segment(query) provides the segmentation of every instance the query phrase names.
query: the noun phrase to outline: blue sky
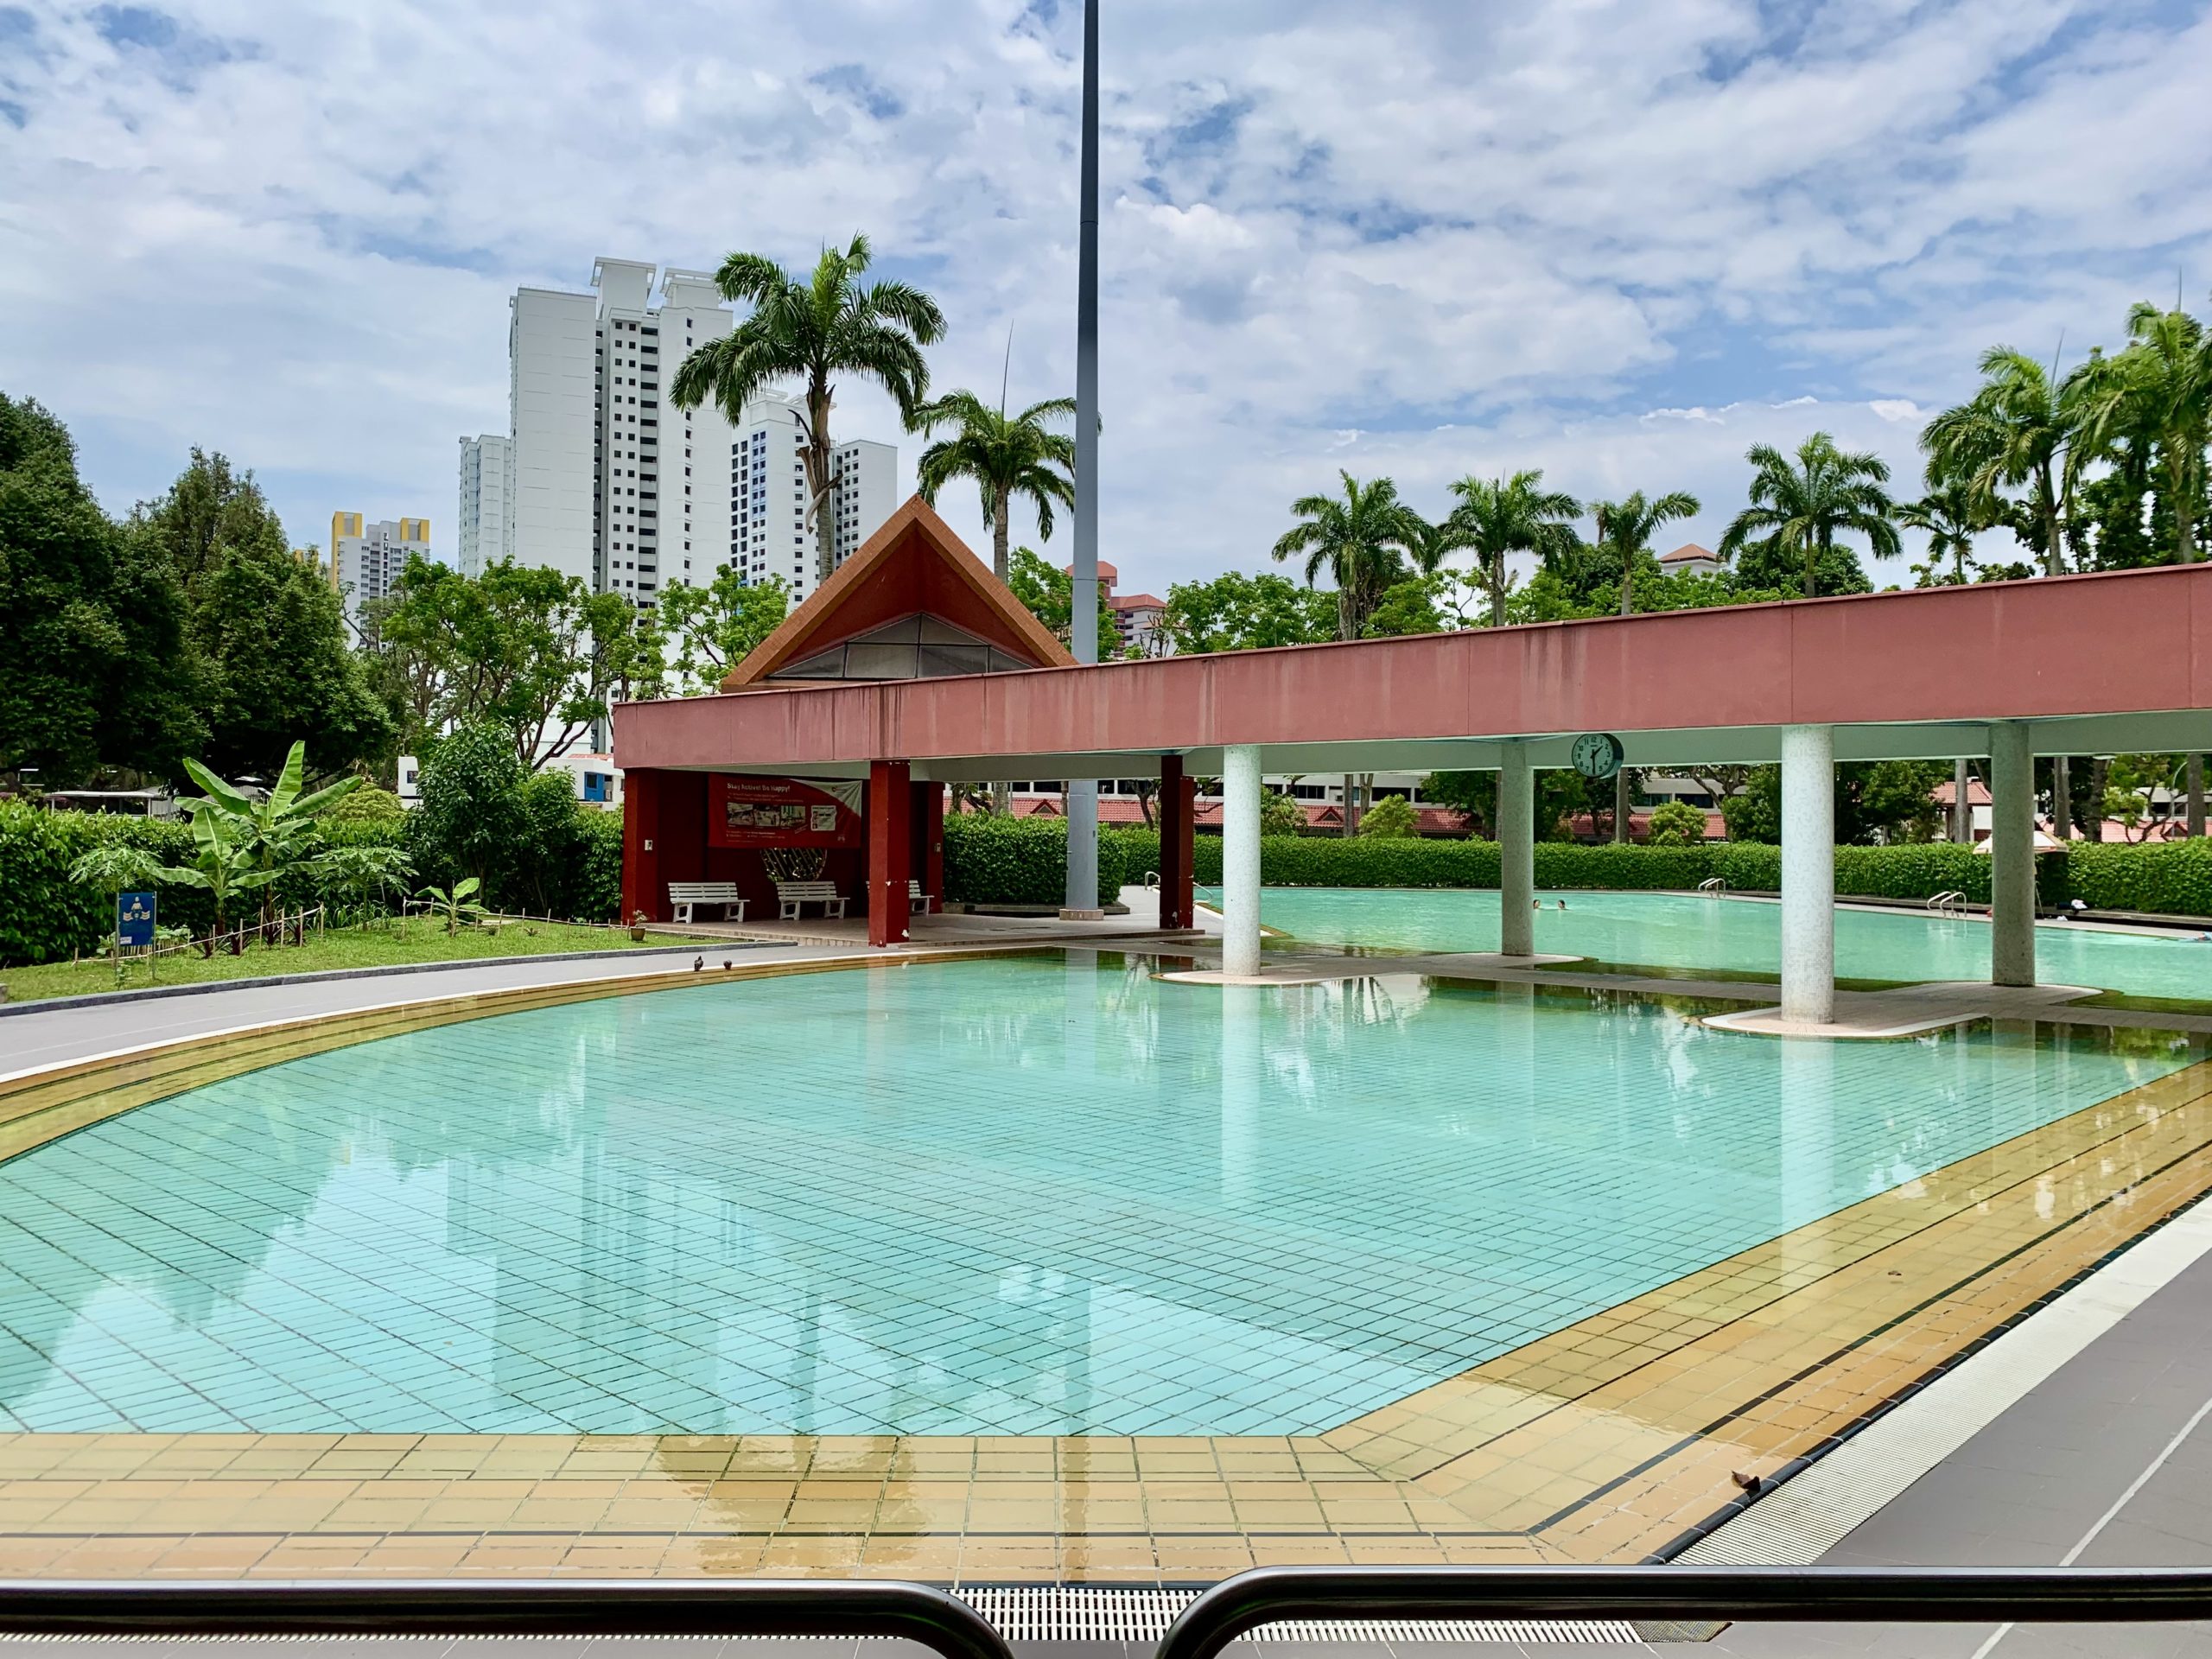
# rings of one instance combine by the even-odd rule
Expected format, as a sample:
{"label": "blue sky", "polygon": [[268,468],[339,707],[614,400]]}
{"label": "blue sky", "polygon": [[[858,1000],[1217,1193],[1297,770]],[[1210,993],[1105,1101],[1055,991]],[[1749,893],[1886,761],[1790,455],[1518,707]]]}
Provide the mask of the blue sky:
{"label": "blue sky", "polygon": [[[1440,513],[1452,478],[1533,466],[1580,496],[1689,488],[1707,509],[1683,533],[1710,543],[1741,499],[1745,447],[1827,429],[1917,479],[1914,438],[1927,410],[1964,395],[1988,344],[2075,355],[2116,335],[2128,302],[2212,288],[2212,21],[2203,5],[2024,0],[1984,3],[1723,0],[1105,1],[1103,551],[1133,588],[1265,563],[1291,499],[1351,471],[1392,474],[1417,505]],[[704,268],[741,246],[804,263],[823,241],[867,229],[889,268],[938,294],[954,331],[932,358],[938,385],[995,390],[1010,332],[1015,400],[1071,391],[1077,8],[1067,0],[817,0],[817,3],[199,0],[92,6],[0,0],[0,388],[41,397],[72,424],[92,486],[115,510],[163,488],[195,442],[255,468],[298,541],[321,542],[334,508],[454,523],[455,437],[505,429],[506,298],[518,283],[582,288],[599,253]],[[842,430],[916,448],[882,398],[853,386],[839,400]],[[956,494],[950,516],[975,534],[973,501]]]}

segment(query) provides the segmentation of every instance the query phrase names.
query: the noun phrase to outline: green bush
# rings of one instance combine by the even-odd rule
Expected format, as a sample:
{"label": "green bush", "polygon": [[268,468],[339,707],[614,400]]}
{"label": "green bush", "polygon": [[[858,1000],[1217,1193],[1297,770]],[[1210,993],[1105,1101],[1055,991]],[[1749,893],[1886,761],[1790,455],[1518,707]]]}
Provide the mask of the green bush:
{"label": "green bush", "polygon": [[[1066,830],[1063,820],[963,813],[946,818],[944,843],[945,899],[948,902],[976,904],[1059,905],[1065,895]],[[1133,832],[1106,830],[1099,835],[1098,903],[1115,901],[1128,874],[1127,837]],[[1155,861],[1135,869],[1133,879],[1141,879],[1145,868],[1157,867]],[[1156,856],[1157,835],[1150,843]]]}
{"label": "green bush", "polygon": [[1379,799],[1362,815],[1357,829],[1358,836],[1373,840],[1404,839],[1415,836],[1418,832],[1418,813],[1404,796],[1387,795]]}
{"label": "green bush", "polygon": [[2070,896],[2079,896],[2092,908],[2212,917],[2212,838],[2198,838],[2176,843],[2131,845],[2073,842],[2069,860]]}
{"label": "green bush", "polygon": [[353,791],[326,810],[318,819],[320,824],[360,823],[397,824],[404,819],[407,810],[399,795],[370,784]]}
{"label": "green bush", "polygon": [[1700,810],[1681,800],[1669,800],[1656,807],[1649,816],[1648,831],[1649,845],[1668,847],[1701,846],[1705,840],[1707,816]]}
{"label": "green bush", "polygon": [[623,819],[620,811],[578,810],[577,820],[582,848],[581,860],[571,894],[569,917],[577,921],[607,923],[620,919],[623,852]]}
{"label": "green bush", "polygon": [[[1333,837],[1262,837],[1262,878],[1268,886],[1493,888],[1499,883],[1496,844],[1470,840],[1380,841]],[[2212,839],[2194,842],[2131,847],[2077,842],[2037,859],[2038,902],[2054,908],[2077,896],[2094,908],[2212,916]],[[1728,842],[1669,847],[1539,842],[1535,848],[1535,879],[1541,888],[1591,890],[1691,890],[1714,876],[1738,891],[1775,892],[1781,887],[1781,848],[1760,842]],[[1988,902],[1992,859],[1961,844],[1934,842],[1839,847],[1834,854],[1838,896],[1921,900],[1943,891],[1958,891],[1972,903]],[[1198,882],[1217,887],[1221,880],[1221,839],[1205,836],[1197,841],[1194,860]]]}

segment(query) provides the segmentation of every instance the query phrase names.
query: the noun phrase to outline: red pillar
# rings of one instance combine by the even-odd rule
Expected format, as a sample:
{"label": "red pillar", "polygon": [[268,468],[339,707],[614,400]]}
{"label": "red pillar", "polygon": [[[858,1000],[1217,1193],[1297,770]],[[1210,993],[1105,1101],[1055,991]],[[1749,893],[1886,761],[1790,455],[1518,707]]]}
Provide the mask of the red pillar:
{"label": "red pillar", "polygon": [[870,944],[878,947],[905,942],[909,938],[909,881],[912,874],[911,818],[912,803],[909,763],[904,760],[879,760],[872,763],[868,798],[868,906]]}
{"label": "red pillar", "polygon": [[1160,795],[1160,924],[1163,927],[1188,929],[1194,925],[1193,846],[1196,780],[1185,774],[1181,755],[1162,756]]}
{"label": "red pillar", "polygon": [[661,918],[664,889],[658,872],[663,773],[649,769],[627,771],[624,781],[624,838],[620,911],[617,921],[626,925],[641,912],[651,918]]}

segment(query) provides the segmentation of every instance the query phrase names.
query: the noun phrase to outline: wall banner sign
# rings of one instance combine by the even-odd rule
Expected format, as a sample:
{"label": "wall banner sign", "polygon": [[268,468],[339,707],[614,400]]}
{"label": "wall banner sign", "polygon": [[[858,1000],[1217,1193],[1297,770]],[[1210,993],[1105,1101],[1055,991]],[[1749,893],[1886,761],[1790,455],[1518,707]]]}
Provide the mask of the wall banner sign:
{"label": "wall banner sign", "polygon": [[713,777],[708,794],[708,843],[724,849],[825,848],[861,848],[866,842],[861,810],[862,785],[857,780],[813,780],[719,774]]}

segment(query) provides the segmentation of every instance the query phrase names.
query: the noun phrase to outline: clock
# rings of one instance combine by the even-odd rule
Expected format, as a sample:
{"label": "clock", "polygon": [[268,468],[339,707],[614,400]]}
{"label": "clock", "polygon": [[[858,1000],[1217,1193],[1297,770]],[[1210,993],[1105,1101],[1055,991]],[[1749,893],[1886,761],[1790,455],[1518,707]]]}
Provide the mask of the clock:
{"label": "clock", "polygon": [[1574,741],[1571,753],[1572,765],[1579,773],[1595,781],[1611,778],[1618,772],[1624,756],[1624,749],[1619,740],[1610,734],[1582,734]]}

